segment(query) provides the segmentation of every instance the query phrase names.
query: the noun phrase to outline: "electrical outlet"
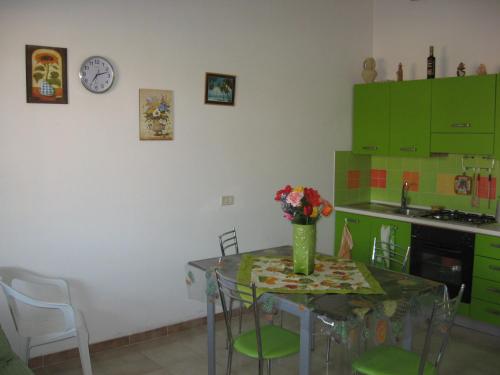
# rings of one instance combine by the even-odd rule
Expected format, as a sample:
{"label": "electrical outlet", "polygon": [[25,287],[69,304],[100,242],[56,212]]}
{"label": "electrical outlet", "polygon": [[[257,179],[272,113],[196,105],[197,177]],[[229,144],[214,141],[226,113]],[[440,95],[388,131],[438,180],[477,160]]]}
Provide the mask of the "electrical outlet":
{"label": "electrical outlet", "polygon": [[221,203],[222,207],[223,206],[233,205],[234,203],[234,196],[230,195],[226,196],[222,196]]}

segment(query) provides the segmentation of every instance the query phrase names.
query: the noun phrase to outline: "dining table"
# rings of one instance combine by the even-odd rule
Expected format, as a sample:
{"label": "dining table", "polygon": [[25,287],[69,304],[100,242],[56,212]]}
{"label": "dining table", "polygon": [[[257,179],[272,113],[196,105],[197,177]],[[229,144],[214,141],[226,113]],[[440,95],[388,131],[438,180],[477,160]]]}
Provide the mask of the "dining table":
{"label": "dining table", "polygon": [[[387,336],[387,332],[380,329],[388,326],[385,322],[393,323],[394,327],[391,331],[398,339],[398,343],[407,349],[411,349],[412,329],[412,318],[418,315],[424,315],[430,311],[434,301],[441,299],[447,292],[444,284],[425,279],[408,274],[362,264],[363,269],[367,270],[381,289],[373,294],[350,292],[335,293],[330,290],[325,293],[298,291],[287,293],[267,291],[261,295],[259,299],[267,299],[267,305],[271,305],[273,310],[284,311],[297,317],[300,322],[300,332],[299,375],[309,375],[311,370],[311,350],[313,342],[314,322],[319,318],[324,322],[322,331],[334,335],[341,341],[351,340],[349,327],[366,327],[367,318],[372,318],[371,331],[364,328],[360,331],[365,340],[373,331],[372,339],[376,341]],[[238,280],[242,262],[249,257],[292,257],[292,246],[282,246],[246,252],[233,255],[190,261],[186,265],[186,280],[189,298],[206,303],[208,352],[208,375],[216,375],[216,337],[215,333],[216,307],[219,298],[215,274],[216,268],[223,276]]]}

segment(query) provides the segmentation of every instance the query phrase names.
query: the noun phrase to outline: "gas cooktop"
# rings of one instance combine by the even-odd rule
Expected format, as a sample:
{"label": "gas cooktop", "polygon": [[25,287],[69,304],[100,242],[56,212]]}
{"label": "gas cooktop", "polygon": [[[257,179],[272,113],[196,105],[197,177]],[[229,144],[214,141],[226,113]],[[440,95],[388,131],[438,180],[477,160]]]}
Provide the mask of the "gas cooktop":
{"label": "gas cooktop", "polygon": [[468,213],[460,211],[454,210],[441,210],[437,211],[433,211],[429,213],[420,216],[441,221],[454,222],[463,224],[480,225],[494,223],[496,223],[495,217],[483,214],[478,214]]}

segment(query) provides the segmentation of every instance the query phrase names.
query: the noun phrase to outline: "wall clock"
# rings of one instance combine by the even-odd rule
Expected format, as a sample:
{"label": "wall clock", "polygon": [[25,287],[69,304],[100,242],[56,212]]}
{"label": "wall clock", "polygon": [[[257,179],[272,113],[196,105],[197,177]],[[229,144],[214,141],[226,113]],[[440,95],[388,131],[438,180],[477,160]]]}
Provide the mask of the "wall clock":
{"label": "wall clock", "polygon": [[79,74],[82,85],[88,90],[93,93],[103,93],[110,89],[114,80],[114,69],[111,63],[106,59],[100,56],[91,56],[82,63]]}

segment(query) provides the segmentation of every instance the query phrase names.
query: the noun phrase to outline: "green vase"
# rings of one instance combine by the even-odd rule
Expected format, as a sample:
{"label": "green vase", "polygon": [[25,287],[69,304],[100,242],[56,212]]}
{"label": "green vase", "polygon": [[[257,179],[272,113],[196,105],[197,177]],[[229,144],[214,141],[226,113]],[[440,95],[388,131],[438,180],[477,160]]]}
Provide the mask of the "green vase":
{"label": "green vase", "polygon": [[293,224],[293,269],[294,273],[308,275],[314,272],[314,264],[316,245],[316,225],[314,224],[307,225]]}

